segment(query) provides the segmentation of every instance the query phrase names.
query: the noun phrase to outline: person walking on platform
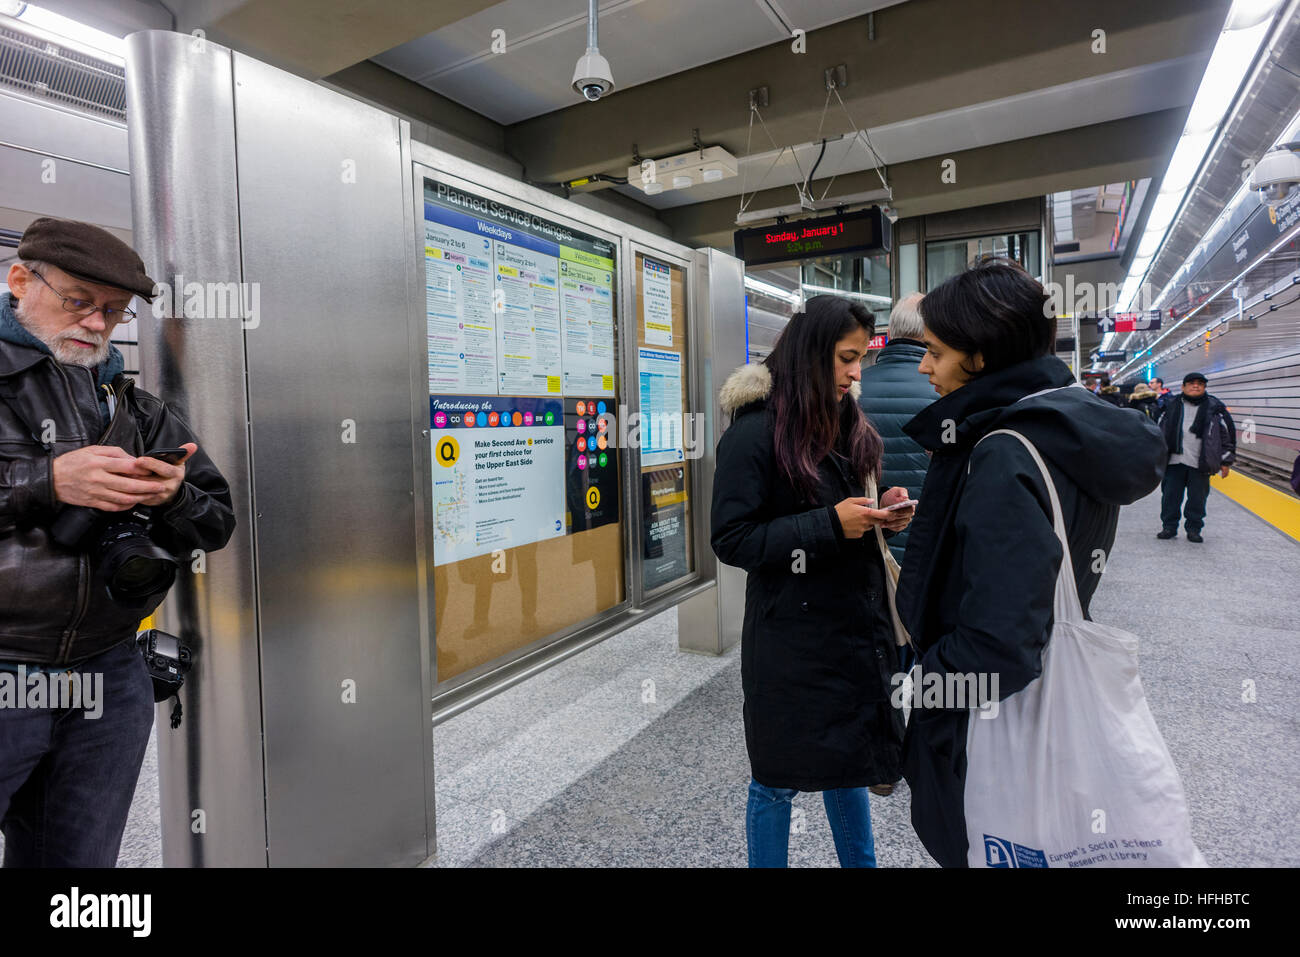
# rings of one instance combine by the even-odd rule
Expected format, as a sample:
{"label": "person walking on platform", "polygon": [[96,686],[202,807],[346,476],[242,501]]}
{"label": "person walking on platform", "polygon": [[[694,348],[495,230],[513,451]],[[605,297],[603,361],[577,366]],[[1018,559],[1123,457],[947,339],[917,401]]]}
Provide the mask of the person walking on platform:
{"label": "person walking on platform", "polygon": [[[924,356],[923,325],[918,308],[923,294],[915,293],[900,300],[892,309],[888,329],[888,342],[878,355],[874,364],[863,370],[859,403],[883,441],[882,486],[900,485],[906,488],[910,498],[917,498],[929,465],[929,457],[923,448],[903,432],[903,425],[935,400],[935,395],[927,380],[917,372],[917,366]],[[899,563],[903,559],[908,533],[904,530],[889,540],[889,546]]]}
{"label": "person walking on platform", "polygon": [[[119,322],[129,321],[132,295],[151,300],[154,286],[136,252],[113,235],[90,224],[41,217],[26,229],[6,278],[11,293],[0,298],[0,810],[7,867],[114,867],[154,718],[154,686],[136,641],[137,626],[165,597],[175,556],[221,549],[232,535],[235,522],[229,488],[185,421],[166,403],[133,385],[109,336]],[[65,520],[88,522],[85,537],[68,536]]]}
{"label": "person walking on platform", "polygon": [[[1120,506],[1137,501],[1158,485],[1165,455],[1158,428],[1146,418],[1095,399],[1052,352],[1056,330],[1042,286],[1012,260],[988,259],[945,281],[921,300],[926,355],[920,366],[940,397],[903,428],[933,454],[906,552],[897,594],[898,612],[920,655],[921,674],[948,687],[966,677],[985,676],[997,701],[1023,689],[1039,675],[1053,620],[1054,596],[1064,551],[1054,530],[1050,495],[1031,453],[1012,435],[985,436],[999,429],[1016,430],[1032,442],[1046,462],[1060,498],[1079,597],[1084,615],[1100,578],[1098,555],[1108,555],[1115,537]],[[964,796],[969,705],[963,700],[912,708],[904,742],[903,772],[911,789],[913,826],[925,847],[943,867],[966,867],[968,857]]]}
{"label": "person walking on platform", "polygon": [[1171,390],[1166,388],[1162,378],[1155,377],[1150,380],[1150,387],[1156,393],[1157,409],[1157,418],[1169,402],[1172,395]]}
{"label": "person walking on platform", "polygon": [[1129,407],[1140,411],[1148,418],[1154,421],[1158,416],[1159,408],[1157,395],[1145,382],[1138,382],[1135,386],[1129,399]]}
{"label": "person walking on platform", "polygon": [[867,480],[879,476],[882,442],[856,402],[861,367],[874,327],[870,311],[846,298],[816,295],[789,322],[765,362],[741,367],[729,377],[719,397],[732,422],[719,441],[713,490],[711,544],[719,560],[748,571],[741,651],[744,727],[752,772],[745,820],[750,867],[786,867],[792,800],[799,791],[822,791],[839,861],[846,867],[876,866],[867,788],[898,781],[903,721],[888,699],[898,662],[883,559],[874,527],[900,532],[908,525],[914,508],[886,509],[909,498],[905,487],[888,488],[877,503],[864,497]]}
{"label": "person walking on platform", "polygon": [[1116,407],[1122,407],[1124,402],[1119,388],[1111,384],[1109,376],[1103,376],[1097,393],[1098,397]]}
{"label": "person walking on platform", "polygon": [[1162,485],[1161,521],[1162,529],[1156,536],[1164,541],[1176,537],[1180,510],[1182,509],[1188,542],[1201,543],[1211,476],[1217,471],[1226,479],[1235,460],[1236,435],[1235,425],[1225,405],[1217,398],[1207,393],[1207,378],[1198,371],[1184,377],[1181,397],[1166,403],[1159,420],[1169,455]]}

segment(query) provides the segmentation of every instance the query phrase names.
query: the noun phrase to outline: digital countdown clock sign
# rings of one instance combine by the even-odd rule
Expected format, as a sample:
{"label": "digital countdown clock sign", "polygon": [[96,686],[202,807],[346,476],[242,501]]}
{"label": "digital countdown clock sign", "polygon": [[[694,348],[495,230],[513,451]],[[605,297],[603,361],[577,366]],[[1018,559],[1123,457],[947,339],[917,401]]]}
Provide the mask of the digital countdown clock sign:
{"label": "digital countdown clock sign", "polygon": [[748,266],[754,266],[859,252],[877,252],[890,250],[889,224],[878,206],[850,214],[816,218],[734,231],[735,255]]}

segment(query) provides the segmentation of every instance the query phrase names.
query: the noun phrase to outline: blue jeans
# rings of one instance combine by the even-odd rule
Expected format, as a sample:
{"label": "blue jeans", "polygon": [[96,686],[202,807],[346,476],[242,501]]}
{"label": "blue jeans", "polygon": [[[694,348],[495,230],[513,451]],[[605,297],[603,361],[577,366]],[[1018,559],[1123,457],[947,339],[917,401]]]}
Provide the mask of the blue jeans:
{"label": "blue jeans", "polygon": [[[798,790],[769,788],[752,779],[749,785],[746,823],[749,863],[750,868],[785,868],[788,863],[788,846],[792,801]],[[867,788],[842,788],[822,791],[824,802],[841,867],[872,868],[876,866]]]}
{"label": "blue jeans", "polygon": [[[96,700],[81,699],[80,707],[0,707],[0,822],[5,838],[4,867],[114,867],[154,717],[153,684],[134,641],[126,642],[70,668],[82,674],[83,687],[100,680]],[[0,679],[13,674],[13,665],[6,663]]]}

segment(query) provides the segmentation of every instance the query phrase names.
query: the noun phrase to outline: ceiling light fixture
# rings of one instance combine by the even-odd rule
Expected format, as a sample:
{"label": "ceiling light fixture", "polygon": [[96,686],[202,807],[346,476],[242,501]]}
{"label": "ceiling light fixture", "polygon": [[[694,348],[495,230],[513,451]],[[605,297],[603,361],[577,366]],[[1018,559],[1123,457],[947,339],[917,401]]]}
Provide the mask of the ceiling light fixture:
{"label": "ceiling light fixture", "polygon": [[1144,251],[1156,246],[1153,255],[1145,259],[1137,259],[1131,264],[1120,294],[1120,313],[1131,309],[1155,255],[1159,253],[1211,144],[1246,75],[1271,27],[1281,0],[1234,0],[1207,65],[1182,133],[1167,167],[1141,241]]}
{"label": "ceiling light fixture", "polygon": [[686,189],[702,183],[715,183],[738,174],[736,158],[721,146],[710,146],[656,160],[647,159],[640,165],[628,166],[627,173],[628,185],[639,188],[651,196],[667,189]]}

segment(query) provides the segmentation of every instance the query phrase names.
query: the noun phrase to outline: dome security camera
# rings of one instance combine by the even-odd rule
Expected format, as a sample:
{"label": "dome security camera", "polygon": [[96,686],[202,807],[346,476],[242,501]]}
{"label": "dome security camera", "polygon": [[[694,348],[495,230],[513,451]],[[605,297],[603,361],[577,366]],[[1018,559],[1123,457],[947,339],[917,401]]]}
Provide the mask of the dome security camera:
{"label": "dome security camera", "polygon": [[1300,140],[1277,146],[1265,154],[1251,171],[1249,187],[1259,193],[1262,201],[1275,209],[1300,192]]}
{"label": "dome security camera", "polygon": [[588,47],[586,53],[577,61],[572,82],[573,89],[582,94],[588,101],[596,101],[613,89],[614,82],[608,62],[595,48]]}

